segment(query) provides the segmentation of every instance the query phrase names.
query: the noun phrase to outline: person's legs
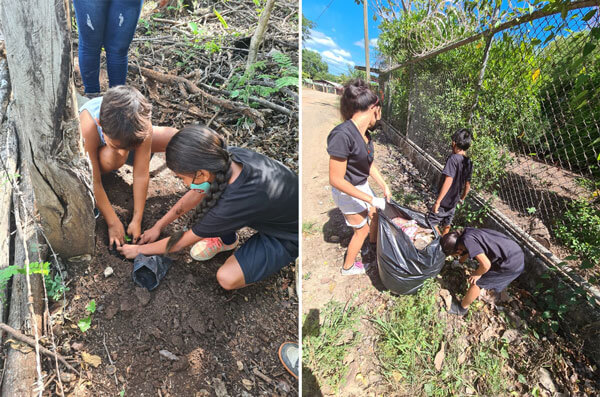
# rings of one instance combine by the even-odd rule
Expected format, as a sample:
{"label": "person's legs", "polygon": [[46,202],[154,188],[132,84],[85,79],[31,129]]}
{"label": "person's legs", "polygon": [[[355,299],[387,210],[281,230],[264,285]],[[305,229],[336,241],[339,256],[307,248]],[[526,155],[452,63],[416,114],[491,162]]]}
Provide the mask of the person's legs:
{"label": "person's legs", "polygon": [[242,288],[246,286],[244,274],[241,266],[235,256],[236,255],[231,255],[222,266],[218,269],[216,277],[221,287],[227,290],[232,290]]}
{"label": "person's legs", "polygon": [[165,127],[153,126],[152,145],[151,149],[152,153],[156,153],[165,152],[167,146],[171,138],[177,133],[177,129],[170,127]]}
{"label": "person's legs", "polygon": [[369,235],[369,241],[372,245],[377,243],[378,223],[378,216],[377,212],[374,212],[372,218],[371,216],[371,221]]}
{"label": "person's legs", "polygon": [[128,157],[129,152],[125,152],[123,155],[105,145],[98,149],[98,154],[100,169],[101,173],[104,174],[118,169],[122,167],[125,163]]}
{"label": "person's legs", "polygon": [[107,60],[107,69],[110,87],[125,84],[127,75],[128,50],[134,35],[136,27],[141,11],[143,0],[123,0],[119,1],[111,1],[106,18],[107,23],[107,27],[104,34],[104,44]]}
{"label": "person's legs", "polygon": [[465,309],[469,307],[472,302],[479,296],[481,290],[480,287],[475,284],[472,284],[461,302],[461,306]]}
{"label": "person's legs", "polygon": [[369,233],[370,228],[367,222],[365,222],[368,213],[365,211],[358,214],[345,214],[346,219],[348,224],[353,227],[354,233],[348,245],[347,250],[346,257],[343,265],[343,269],[347,270],[352,267],[359,252],[365,240]]}
{"label": "person's legs", "polygon": [[110,3],[106,1],[90,0],[73,0],[79,37],[78,50],[79,66],[86,94],[94,94],[100,92],[99,74],[100,64],[100,53],[103,43],[107,11]]}
{"label": "person's legs", "polygon": [[227,260],[219,269],[217,273],[217,280],[222,287],[227,290],[238,289],[259,281],[277,272],[294,261],[298,254],[298,242],[279,239],[275,237],[258,233],[253,236],[231,256]]}

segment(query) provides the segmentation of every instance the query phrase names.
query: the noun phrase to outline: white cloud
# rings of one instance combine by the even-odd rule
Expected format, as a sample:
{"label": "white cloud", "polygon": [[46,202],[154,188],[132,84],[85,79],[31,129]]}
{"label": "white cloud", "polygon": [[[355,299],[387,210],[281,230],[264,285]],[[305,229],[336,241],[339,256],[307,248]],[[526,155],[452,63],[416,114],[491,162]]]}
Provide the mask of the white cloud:
{"label": "white cloud", "polygon": [[342,65],[348,65],[352,67],[356,64],[351,60],[339,55],[334,54],[332,51],[326,50],[321,53],[322,57],[327,61],[335,64]]}
{"label": "white cloud", "polygon": [[330,37],[321,32],[311,29],[309,35],[310,33],[310,38],[304,42],[305,44],[314,45],[320,45],[331,48],[339,48],[338,44]]}
{"label": "white cloud", "polygon": [[350,52],[347,51],[342,49],[335,49],[331,51],[333,52],[333,53],[345,58],[350,58],[351,56]]}
{"label": "white cloud", "polygon": [[[369,40],[369,47],[376,47],[378,43],[378,38],[373,38]],[[364,49],[364,40],[359,40],[353,43],[353,44],[359,47]]]}

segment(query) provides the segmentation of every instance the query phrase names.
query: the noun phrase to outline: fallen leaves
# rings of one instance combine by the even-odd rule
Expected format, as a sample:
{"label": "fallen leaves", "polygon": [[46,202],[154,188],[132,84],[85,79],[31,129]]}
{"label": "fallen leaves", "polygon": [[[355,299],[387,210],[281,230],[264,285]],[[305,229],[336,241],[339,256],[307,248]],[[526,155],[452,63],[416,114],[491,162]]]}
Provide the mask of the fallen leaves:
{"label": "fallen leaves", "polygon": [[101,358],[99,356],[90,354],[84,351],[81,354],[83,361],[88,364],[93,366],[93,367],[97,368],[102,362]]}
{"label": "fallen leaves", "polygon": [[440,350],[436,355],[434,360],[434,364],[437,371],[441,371],[443,363],[445,356],[445,343],[447,342],[442,342]]}

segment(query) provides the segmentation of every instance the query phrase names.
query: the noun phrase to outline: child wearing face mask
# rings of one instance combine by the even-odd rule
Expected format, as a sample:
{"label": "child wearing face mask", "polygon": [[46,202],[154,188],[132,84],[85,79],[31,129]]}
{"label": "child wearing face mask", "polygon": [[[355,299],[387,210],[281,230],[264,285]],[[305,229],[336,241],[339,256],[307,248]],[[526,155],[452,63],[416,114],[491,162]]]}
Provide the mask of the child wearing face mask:
{"label": "child wearing face mask", "polygon": [[[135,258],[138,254],[151,255],[177,251],[192,245],[190,253],[193,259],[200,261],[208,260],[218,253],[234,249],[238,246],[237,229],[247,226],[258,231],[231,255],[217,271],[217,280],[225,290],[237,289],[266,278],[294,261],[298,255],[298,179],[296,174],[279,162],[248,149],[228,146],[224,138],[206,126],[192,125],[184,128],[171,139],[166,149],[166,165],[191,189],[150,229],[145,231],[141,238],[142,245],[124,245],[119,251],[128,258]],[[172,237],[156,241],[164,227],[183,214],[197,206],[198,219],[189,231],[175,233]]]}
{"label": "child wearing face mask", "polygon": [[[353,228],[354,233],[348,247],[345,259],[340,270],[342,275],[365,274],[365,265],[356,258],[368,234],[373,245],[376,241],[377,225],[376,208],[384,209],[386,200],[390,200],[391,192],[376,166],[374,164],[374,148],[369,129],[374,127],[381,116],[381,107],[378,98],[363,80],[358,79],[350,82],[345,86],[340,102],[340,110],[344,121],[332,130],[327,139],[327,151],[330,156],[329,169],[329,180],[332,187],[333,200],[344,216],[347,225]],[[384,198],[376,198],[367,181],[370,175],[384,192]]]}

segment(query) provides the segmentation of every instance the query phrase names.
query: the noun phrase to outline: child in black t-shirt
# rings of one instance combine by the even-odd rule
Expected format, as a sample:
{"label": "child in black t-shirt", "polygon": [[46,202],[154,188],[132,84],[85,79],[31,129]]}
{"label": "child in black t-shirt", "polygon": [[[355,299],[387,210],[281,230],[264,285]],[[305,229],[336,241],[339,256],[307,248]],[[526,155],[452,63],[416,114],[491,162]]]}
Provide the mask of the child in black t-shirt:
{"label": "child in black t-shirt", "polygon": [[[294,261],[298,254],[298,179],[296,174],[279,162],[247,149],[227,146],[224,138],[207,127],[195,125],[185,127],[172,138],[166,149],[166,164],[191,190],[182,197],[171,210],[150,229],[145,231],[141,238],[145,245],[124,245],[121,251],[127,258],[135,258],[139,253],[149,255],[177,251],[193,244],[190,254],[196,260],[208,260],[218,253],[234,249],[238,244],[236,231],[246,225],[258,231],[249,240],[227,259],[217,272],[217,280],[222,287],[228,290],[240,288],[263,279]],[[198,219],[190,231],[176,233],[172,237],[156,241],[165,226],[198,205]]]}
{"label": "child in black t-shirt", "polygon": [[445,235],[442,239],[442,247],[445,255],[461,256],[466,255],[472,259],[476,259],[479,263],[478,268],[472,273],[468,279],[470,286],[461,303],[454,299],[449,312],[461,316],[467,313],[470,304],[479,296],[481,288],[494,291],[498,293],[505,289],[509,284],[521,274],[524,269],[524,255],[522,250],[516,242],[502,233],[489,229],[480,229],[467,227],[461,232],[452,232]]}
{"label": "child in black t-shirt", "polygon": [[[464,200],[470,189],[470,182],[472,174],[472,162],[466,155],[466,151],[470,146],[472,138],[472,134],[468,129],[462,128],[454,133],[452,137],[452,153],[448,158],[442,173],[445,177],[439,191],[437,200],[428,214],[428,219],[430,223],[442,236],[449,232],[451,223],[454,216],[455,208],[459,200]],[[438,225],[442,226],[441,231]]]}

